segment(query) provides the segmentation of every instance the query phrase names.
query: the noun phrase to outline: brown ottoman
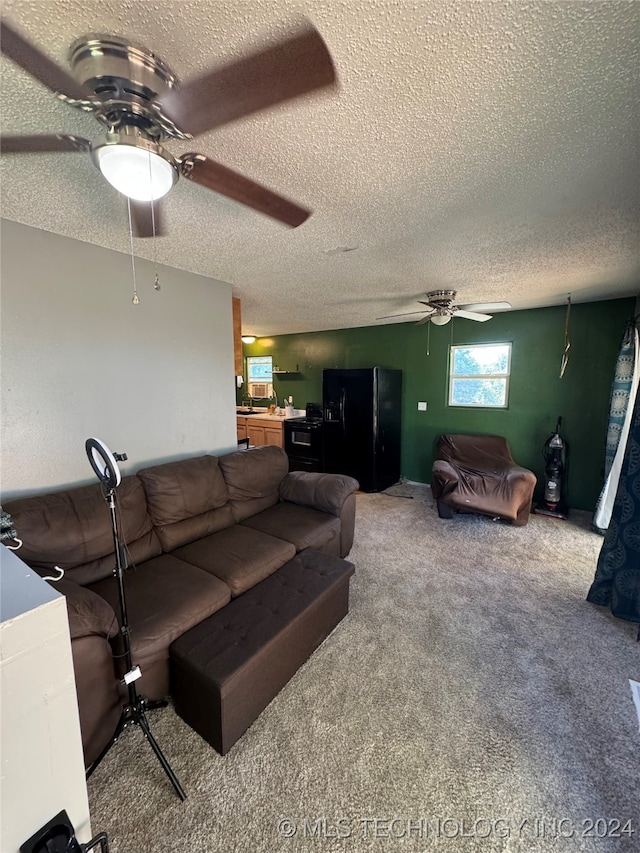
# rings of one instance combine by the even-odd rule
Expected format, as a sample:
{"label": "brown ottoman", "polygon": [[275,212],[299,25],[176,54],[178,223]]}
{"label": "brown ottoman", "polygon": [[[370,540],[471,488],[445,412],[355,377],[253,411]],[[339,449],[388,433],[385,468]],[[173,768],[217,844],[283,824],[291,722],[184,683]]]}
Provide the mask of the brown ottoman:
{"label": "brown ottoman", "polygon": [[301,552],[270,576],[174,641],[170,647],[171,690],[177,714],[221,754],[225,754],[348,612],[349,580],[354,571],[353,563],[309,549]]}

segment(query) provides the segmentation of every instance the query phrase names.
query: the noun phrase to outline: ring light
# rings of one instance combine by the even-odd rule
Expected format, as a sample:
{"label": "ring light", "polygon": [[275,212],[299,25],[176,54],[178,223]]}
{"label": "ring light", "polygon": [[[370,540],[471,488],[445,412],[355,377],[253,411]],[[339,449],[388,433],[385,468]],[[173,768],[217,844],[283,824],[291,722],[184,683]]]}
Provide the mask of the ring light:
{"label": "ring light", "polygon": [[120,537],[118,526],[118,513],[116,488],[122,481],[117,461],[127,461],[127,454],[112,453],[102,440],[95,438],[88,438],[85,443],[85,449],[91,466],[103,485],[104,498],[108,506],[113,536],[115,563],[114,575],[116,579],[120,606],[119,622],[123,645],[123,654],[119,656],[124,660],[125,673],[123,679],[127,687],[128,701],[122,708],[121,714],[112,739],[86,770],[86,778],[90,777],[112,746],[117,743],[122,732],[127,726],[134,724],[140,726],[147,741],[150,745],[181,800],[185,799],[186,795],[150,730],[145,712],[154,708],[167,706],[166,700],[150,700],[137,693],[136,680],[142,676],[140,666],[134,665],[133,661],[125,593],[124,572],[128,567],[128,549],[125,540]]}
{"label": "ring light", "polygon": [[90,463],[96,475],[107,489],[113,489],[119,485],[121,481],[121,474],[115,457],[103,441],[96,438],[88,438],[85,443],[86,452]]}

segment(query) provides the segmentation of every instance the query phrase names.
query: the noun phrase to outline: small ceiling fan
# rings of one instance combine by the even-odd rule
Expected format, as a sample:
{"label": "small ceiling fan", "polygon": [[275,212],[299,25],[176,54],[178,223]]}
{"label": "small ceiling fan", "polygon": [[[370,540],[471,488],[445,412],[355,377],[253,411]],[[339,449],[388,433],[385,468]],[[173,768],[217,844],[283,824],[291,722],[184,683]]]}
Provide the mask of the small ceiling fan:
{"label": "small ceiling fan", "polygon": [[0,51],[72,107],[91,112],[103,126],[102,134],[91,141],[71,134],[5,135],[0,141],[3,154],[87,153],[109,183],[130,199],[134,235],[147,238],[163,232],[159,201],[182,176],[295,228],[310,216],[309,210],[198,152],[174,156],[161,144],[168,139],[188,139],[242,117],[330,85],[337,81],[332,59],[319,33],[309,26],[275,44],[180,84],[168,65],[151,51],[117,36],[90,34],[72,43],[69,53],[71,75],[28,41],[6,20],[0,21]]}
{"label": "small ceiling fan", "polygon": [[[454,316],[481,322],[490,321],[492,314],[478,313],[475,309],[494,312],[508,310],[512,307],[507,301],[491,303],[479,304],[455,305],[456,290],[437,290],[426,293],[426,300],[417,300],[419,304],[426,306],[431,310],[414,325],[422,325],[428,322],[441,326],[447,324]],[[419,311],[409,312],[375,318],[379,320],[424,313],[424,309]]]}

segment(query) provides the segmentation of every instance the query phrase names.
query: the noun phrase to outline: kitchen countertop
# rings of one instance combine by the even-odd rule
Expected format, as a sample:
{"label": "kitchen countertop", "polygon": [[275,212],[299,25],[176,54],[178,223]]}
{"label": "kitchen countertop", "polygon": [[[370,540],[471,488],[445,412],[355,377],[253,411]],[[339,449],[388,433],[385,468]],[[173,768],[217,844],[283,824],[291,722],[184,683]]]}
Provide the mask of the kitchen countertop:
{"label": "kitchen countertop", "polygon": [[[269,414],[268,410],[254,407],[251,413],[237,408],[236,411],[237,416],[247,415],[250,419],[267,419],[277,421],[283,421],[289,418],[284,413],[280,414]],[[305,416],[306,410],[294,409],[294,414],[290,417],[301,417]]]}

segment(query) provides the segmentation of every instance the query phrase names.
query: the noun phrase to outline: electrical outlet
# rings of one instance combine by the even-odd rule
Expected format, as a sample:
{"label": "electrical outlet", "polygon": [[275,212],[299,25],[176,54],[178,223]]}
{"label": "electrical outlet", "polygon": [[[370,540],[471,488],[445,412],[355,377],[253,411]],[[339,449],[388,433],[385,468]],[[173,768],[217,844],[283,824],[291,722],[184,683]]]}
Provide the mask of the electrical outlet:
{"label": "electrical outlet", "polygon": [[425,402],[419,402],[418,401],[417,406],[418,411],[427,411],[427,403]]}

